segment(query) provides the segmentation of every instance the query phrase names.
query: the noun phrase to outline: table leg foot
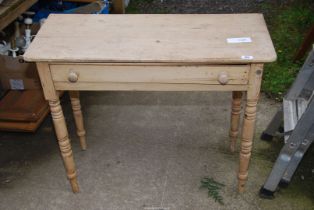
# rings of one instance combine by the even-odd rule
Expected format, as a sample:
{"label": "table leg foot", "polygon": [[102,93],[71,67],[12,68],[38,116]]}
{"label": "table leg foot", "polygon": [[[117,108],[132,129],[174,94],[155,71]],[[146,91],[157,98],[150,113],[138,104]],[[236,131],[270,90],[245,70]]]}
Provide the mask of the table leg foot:
{"label": "table leg foot", "polygon": [[238,191],[239,193],[243,193],[245,190],[245,188],[246,180],[240,180],[240,179],[239,177],[238,186]]}
{"label": "table leg foot", "polygon": [[85,135],[86,133],[84,128],[83,117],[81,109],[80,101],[79,96],[79,92],[77,91],[69,91],[73,113],[74,118],[77,130],[77,134],[80,140],[81,149],[85,151],[87,147]]}
{"label": "table leg foot", "polygon": [[69,179],[70,181],[71,186],[72,190],[74,193],[78,193],[79,191],[79,186],[77,180],[77,178],[72,178],[74,179]]}
{"label": "table leg foot", "polygon": [[54,126],[58,141],[58,142],[63,160],[67,175],[68,178],[70,182],[73,192],[79,192],[79,189],[77,181],[76,169],[74,161],[73,154],[69,137],[68,138],[68,133],[65,120],[60,103],[59,99],[55,99],[57,100],[53,100],[49,101],[50,108]]}
{"label": "table leg foot", "polygon": [[230,125],[230,129],[229,133],[230,141],[230,148],[231,152],[234,152],[236,149],[236,144],[238,136],[239,124],[241,112],[242,94],[242,92],[240,91],[233,91],[232,94],[232,99],[233,97],[232,104],[231,118]]}

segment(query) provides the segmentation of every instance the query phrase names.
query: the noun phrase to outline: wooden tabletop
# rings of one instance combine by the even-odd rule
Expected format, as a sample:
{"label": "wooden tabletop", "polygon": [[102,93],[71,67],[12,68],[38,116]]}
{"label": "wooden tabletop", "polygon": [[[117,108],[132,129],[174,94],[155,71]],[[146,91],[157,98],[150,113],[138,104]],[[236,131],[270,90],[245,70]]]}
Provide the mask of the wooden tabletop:
{"label": "wooden tabletop", "polygon": [[276,59],[276,54],[270,37],[262,14],[162,14],[102,15],[56,14],[51,14],[24,56],[26,61],[73,62],[137,62],[194,63],[258,63],[271,62]]}

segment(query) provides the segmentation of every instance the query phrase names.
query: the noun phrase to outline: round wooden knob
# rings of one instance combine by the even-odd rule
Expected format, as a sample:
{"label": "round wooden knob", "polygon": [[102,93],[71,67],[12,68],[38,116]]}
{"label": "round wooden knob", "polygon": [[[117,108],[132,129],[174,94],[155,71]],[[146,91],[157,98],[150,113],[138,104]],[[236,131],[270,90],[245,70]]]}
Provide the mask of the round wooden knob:
{"label": "round wooden knob", "polygon": [[218,76],[218,80],[221,85],[224,85],[228,83],[229,79],[228,73],[226,72],[220,72]]}
{"label": "round wooden knob", "polygon": [[78,74],[74,72],[70,72],[68,76],[68,78],[69,82],[70,82],[74,83],[78,81]]}

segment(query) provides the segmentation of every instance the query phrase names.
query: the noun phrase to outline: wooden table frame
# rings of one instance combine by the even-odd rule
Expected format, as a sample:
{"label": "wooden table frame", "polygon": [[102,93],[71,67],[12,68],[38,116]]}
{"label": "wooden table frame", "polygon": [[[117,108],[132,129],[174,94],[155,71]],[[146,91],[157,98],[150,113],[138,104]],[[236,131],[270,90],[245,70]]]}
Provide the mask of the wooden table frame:
{"label": "wooden table frame", "polygon": [[[240,65],[237,67],[242,68],[246,72],[245,85],[196,84],[193,79],[182,84],[152,83],[146,83],[143,85],[128,83],[119,83],[97,82],[90,85],[78,82],[59,82],[57,78],[54,78],[55,63],[51,64],[38,62],[37,65],[45,96],[49,103],[52,117],[64,164],[66,170],[67,176],[70,181],[73,192],[79,192],[79,187],[77,181],[77,175],[69,137],[66,124],[60,103],[58,91],[63,90],[69,90],[75,122],[82,149],[86,151],[85,130],[83,124],[83,117],[82,115],[78,90],[109,90],[164,91],[233,91],[232,110],[231,114],[230,143],[230,148],[233,153],[235,151],[238,134],[241,109],[242,96],[242,92],[246,92],[246,98],[245,115],[243,123],[243,127],[240,154],[240,162],[238,176],[238,191],[243,192],[248,173],[249,160],[250,160],[256,115],[256,107],[259,96],[263,69],[263,64]],[[171,64],[166,66],[164,65],[158,66],[155,73],[162,75],[164,71],[173,68],[185,68],[180,66]],[[64,68],[70,69],[64,72],[70,73],[74,72],[80,64],[73,64],[60,64]],[[89,66],[91,68],[101,68],[109,64],[94,64]],[[215,65],[218,70],[225,71],[228,65]],[[144,64],[121,64],[127,68]],[[211,64],[205,67],[210,68]],[[145,64],[146,67],[150,65]],[[249,67],[248,73],[246,71]]]}
{"label": "wooden table frame", "polygon": [[256,108],[259,95],[264,63],[271,62],[276,59],[276,54],[262,14],[191,14],[151,15],[147,14],[137,15],[67,15],[55,14],[49,16],[24,56],[24,60],[36,62],[45,97],[49,102],[56,133],[67,174],[74,193],[79,191],[74,161],[70,141],[59,98],[58,91],[70,91],[70,95],[77,132],[81,142],[82,149],[86,150],[85,132],[79,97],[79,91],[233,91],[230,136],[230,151],[235,151],[238,134],[241,111],[242,94],[246,91],[246,101],[242,132],[238,178],[238,189],[242,193],[248,176],[248,167],[251,154],[256,114]]}

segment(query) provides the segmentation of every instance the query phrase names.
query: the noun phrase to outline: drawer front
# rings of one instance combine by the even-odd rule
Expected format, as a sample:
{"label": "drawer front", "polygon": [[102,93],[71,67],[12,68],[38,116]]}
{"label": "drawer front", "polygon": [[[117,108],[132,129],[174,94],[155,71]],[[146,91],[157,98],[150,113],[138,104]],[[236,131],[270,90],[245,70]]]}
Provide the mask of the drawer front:
{"label": "drawer front", "polygon": [[222,85],[226,86],[231,85],[246,85],[248,80],[249,65],[207,66],[186,66],[152,65],[148,66],[144,65],[130,65],[78,64],[55,64],[50,66],[52,76],[56,89],[69,89],[69,87],[75,87],[85,89],[86,86],[113,84],[119,85],[124,84],[129,84],[166,85]]}

